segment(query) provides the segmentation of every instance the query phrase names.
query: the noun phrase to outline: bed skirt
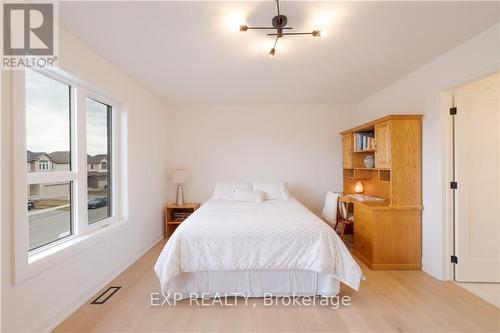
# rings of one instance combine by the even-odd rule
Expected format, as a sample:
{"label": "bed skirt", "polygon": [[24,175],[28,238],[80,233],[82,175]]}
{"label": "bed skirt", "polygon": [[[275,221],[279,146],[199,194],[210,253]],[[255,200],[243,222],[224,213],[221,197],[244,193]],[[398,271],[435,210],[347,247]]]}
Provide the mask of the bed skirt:
{"label": "bed skirt", "polygon": [[338,280],[328,274],[302,270],[248,270],[244,271],[198,272],[181,273],[168,284],[163,292],[166,294],[181,293],[183,298],[203,298],[217,297],[227,295],[239,295],[247,297],[292,296],[319,296],[332,297],[338,295],[340,288],[340,284]]}

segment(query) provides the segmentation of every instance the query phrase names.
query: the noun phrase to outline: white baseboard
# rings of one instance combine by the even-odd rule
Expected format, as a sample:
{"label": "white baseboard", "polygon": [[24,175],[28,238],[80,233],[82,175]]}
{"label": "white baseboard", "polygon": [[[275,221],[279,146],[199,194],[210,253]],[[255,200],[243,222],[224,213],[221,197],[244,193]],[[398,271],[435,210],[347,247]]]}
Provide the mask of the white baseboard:
{"label": "white baseboard", "polygon": [[97,293],[127,269],[152,248],[165,237],[162,235],[153,241],[146,249],[136,256],[130,261],[113,273],[111,277],[107,279],[96,287],[91,289],[87,292],[75,303],[71,306],[69,310],[59,316],[59,318],[52,321],[40,329],[34,331],[41,332],[50,332],[53,330],[76,311],[95,295]]}

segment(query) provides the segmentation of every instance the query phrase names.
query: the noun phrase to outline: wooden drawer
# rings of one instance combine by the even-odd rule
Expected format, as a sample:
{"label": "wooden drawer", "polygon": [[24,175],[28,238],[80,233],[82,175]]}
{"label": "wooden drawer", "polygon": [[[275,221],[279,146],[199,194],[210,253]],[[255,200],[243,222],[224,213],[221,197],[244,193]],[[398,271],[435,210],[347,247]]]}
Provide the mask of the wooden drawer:
{"label": "wooden drawer", "polygon": [[371,239],[369,239],[358,233],[359,234],[355,234],[354,241],[354,250],[365,258],[370,261],[372,261],[372,244]]}
{"label": "wooden drawer", "polygon": [[372,226],[373,214],[371,209],[367,209],[360,205],[356,205],[354,212],[355,216],[354,217],[354,233],[362,235],[371,241],[372,235]]}
{"label": "wooden drawer", "polygon": [[371,208],[359,203],[355,203],[354,206],[354,212],[357,216],[369,218],[372,216],[372,212],[373,210]]}

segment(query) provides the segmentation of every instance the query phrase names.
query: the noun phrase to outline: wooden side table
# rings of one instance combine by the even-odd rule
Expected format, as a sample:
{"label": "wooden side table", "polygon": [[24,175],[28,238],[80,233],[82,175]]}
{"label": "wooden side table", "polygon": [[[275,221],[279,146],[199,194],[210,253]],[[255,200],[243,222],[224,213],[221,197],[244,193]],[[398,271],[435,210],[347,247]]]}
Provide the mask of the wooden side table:
{"label": "wooden side table", "polygon": [[169,238],[172,234],[177,226],[179,225],[197,209],[200,207],[200,203],[186,203],[182,205],[178,205],[174,203],[172,204],[168,204],[165,213],[165,238]]}

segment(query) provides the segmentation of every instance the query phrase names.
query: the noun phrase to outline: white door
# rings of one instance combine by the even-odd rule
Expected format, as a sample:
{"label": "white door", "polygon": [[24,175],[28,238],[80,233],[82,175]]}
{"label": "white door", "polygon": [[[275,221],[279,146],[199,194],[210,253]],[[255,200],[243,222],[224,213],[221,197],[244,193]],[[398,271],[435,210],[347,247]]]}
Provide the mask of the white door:
{"label": "white door", "polygon": [[455,267],[455,280],[462,282],[500,282],[500,113],[499,86],[500,74],[496,74],[459,89],[455,93],[455,103],[457,108],[455,142],[456,157],[455,162],[456,178],[458,185],[456,192],[456,216],[455,220],[456,252],[458,263]]}

